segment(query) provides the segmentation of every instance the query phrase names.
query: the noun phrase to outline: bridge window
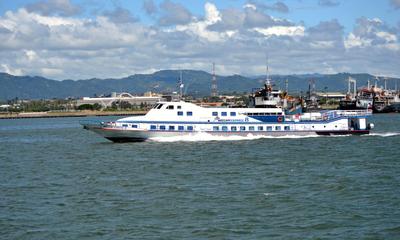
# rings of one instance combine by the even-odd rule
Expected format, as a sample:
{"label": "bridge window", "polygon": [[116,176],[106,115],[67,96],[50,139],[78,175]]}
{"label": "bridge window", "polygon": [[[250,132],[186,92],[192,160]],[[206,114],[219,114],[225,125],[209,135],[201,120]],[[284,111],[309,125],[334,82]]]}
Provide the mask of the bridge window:
{"label": "bridge window", "polygon": [[181,106],[179,105],[178,104],[177,109],[181,109]]}
{"label": "bridge window", "polygon": [[168,105],[166,109],[173,110],[174,108],[174,106],[173,105],[169,105],[169,107]]}
{"label": "bridge window", "polygon": [[249,131],[254,131],[255,130],[254,126],[249,126]]}
{"label": "bridge window", "polygon": [[213,126],[213,131],[219,131],[219,127],[217,126]]}
{"label": "bridge window", "polygon": [[138,128],[138,125],[132,125],[132,128]]}
{"label": "bridge window", "polygon": [[231,129],[231,131],[237,131],[237,127],[236,126],[232,126]]}
{"label": "bridge window", "polygon": [[189,111],[187,112],[187,116],[192,116],[193,114],[193,112]]}
{"label": "bridge window", "polygon": [[284,130],[288,131],[289,129],[290,131],[290,126],[284,126]]}
{"label": "bridge window", "polygon": [[187,130],[189,131],[193,131],[193,126],[187,126]]}
{"label": "bridge window", "polygon": [[281,126],[275,126],[275,130],[278,131],[280,131],[281,130]]}
{"label": "bridge window", "polygon": [[182,111],[178,111],[177,114],[179,116],[183,116],[183,112]]}
{"label": "bridge window", "polygon": [[218,112],[212,112],[212,116],[218,116]]}
{"label": "bridge window", "polygon": [[227,112],[221,112],[221,116],[227,116]]}
{"label": "bridge window", "polygon": [[178,130],[181,131],[183,131],[184,130],[184,126],[178,126]]}
{"label": "bridge window", "polygon": [[164,105],[163,104],[159,104],[160,105],[156,108],[158,109],[162,109],[160,108]]}
{"label": "bridge window", "polygon": [[268,131],[272,131],[272,126],[267,126],[266,129]]}
{"label": "bridge window", "polygon": [[263,126],[258,126],[258,131],[263,131]]}
{"label": "bridge window", "polygon": [[222,126],[222,131],[227,131],[228,130],[227,126]]}
{"label": "bridge window", "polygon": [[236,116],[236,112],[230,112],[230,116]]}
{"label": "bridge window", "polygon": [[156,125],[151,125],[150,128],[152,130],[156,130],[157,129]]}
{"label": "bridge window", "polygon": [[166,128],[166,126],[164,125],[160,125],[159,129],[161,130],[165,130]]}
{"label": "bridge window", "polygon": [[246,131],[246,127],[244,126],[240,126],[240,131]]}
{"label": "bridge window", "polygon": [[174,131],[175,130],[175,126],[169,126],[169,130],[172,131]]}

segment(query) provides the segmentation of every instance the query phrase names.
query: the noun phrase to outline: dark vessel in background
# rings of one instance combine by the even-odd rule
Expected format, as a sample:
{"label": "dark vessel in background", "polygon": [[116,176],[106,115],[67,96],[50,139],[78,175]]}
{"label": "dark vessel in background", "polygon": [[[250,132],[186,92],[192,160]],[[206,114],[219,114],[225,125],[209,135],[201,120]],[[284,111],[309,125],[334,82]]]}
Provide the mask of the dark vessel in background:
{"label": "dark vessel in background", "polygon": [[368,86],[357,89],[357,84],[355,79],[349,77],[348,82],[348,91],[345,99],[342,99],[339,104],[339,109],[344,110],[368,109],[372,109],[374,113],[379,113],[400,112],[400,99],[398,90],[393,90],[387,89],[386,84],[386,78],[384,87],[378,87],[377,80],[378,82],[379,78],[377,78],[374,85],[370,85],[370,81],[368,81]]}

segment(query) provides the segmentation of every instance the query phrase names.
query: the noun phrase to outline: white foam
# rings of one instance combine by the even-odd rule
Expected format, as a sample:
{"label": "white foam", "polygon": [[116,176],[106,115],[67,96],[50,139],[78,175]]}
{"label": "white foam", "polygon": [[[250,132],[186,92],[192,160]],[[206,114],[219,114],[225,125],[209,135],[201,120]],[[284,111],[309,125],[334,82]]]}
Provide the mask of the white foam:
{"label": "white foam", "polygon": [[302,136],[296,135],[272,136],[254,135],[250,133],[245,136],[241,135],[232,135],[228,136],[214,135],[208,133],[202,132],[198,132],[200,133],[195,133],[188,135],[177,136],[169,137],[154,137],[149,139],[149,141],[164,142],[174,142],[183,141],[187,142],[208,141],[240,141],[244,140],[267,139],[298,139],[303,138],[322,137],[318,135],[306,135]]}
{"label": "white foam", "polygon": [[265,195],[266,197],[275,195],[275,193],[263,193],[264,197]]}
{"label": "white foam", "polygon": [[368,135],[364,135],[367,136],[375,136],[386,137],[399,136],[400,134],[400,132],[375,132],[371,133]]}

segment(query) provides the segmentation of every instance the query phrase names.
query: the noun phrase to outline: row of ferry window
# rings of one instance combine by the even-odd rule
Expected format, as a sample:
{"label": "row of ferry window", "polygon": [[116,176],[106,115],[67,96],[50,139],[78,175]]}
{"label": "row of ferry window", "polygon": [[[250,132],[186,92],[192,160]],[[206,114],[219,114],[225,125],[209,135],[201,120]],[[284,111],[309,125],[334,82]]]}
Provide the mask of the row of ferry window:
{"label": "row of ferry window", "polygon": [[[254,131],[257,129],[257,132],[258,131],[264,131],[264,129],[267,131],[273,131],[273,129],[276,131],[280,131],[282,130],[281,126],[275,126],[274,128],[271,126],[265,126],[267,127],[261,126],[257,126],[257,128],[256,127],[254,126],[247,126],[249,127],[243,126],[238,127],[236,126],[231,126],[230,129],[230,131]],[[213,126],[213,131],[228,131],[228,126],[223,126],[221,127],[217,126]],[[288,131],[290,130],[290,126],[284,126],[284,130]]]}
{"label": "row of ferry window", "polygon": [[278,113],[246,113],[247,116],[263,116],[278,115],[282,115],[282,113],[280,112]]}
{"label": "row of ferry window", "polygon": [[[193,112],[191,111],[187,111],[186,114],[186,116],[193,116]],[[178,111],[177,114],[179,116],[184,116],[184,112],[182,111]]]}
{"label": "row of ferry window", "polygon": [[[185,128],[185,126],[177,126],[177,130],[180,131],[185,131],[183,130],[192,131],[193,131],[193,126],[186,126],[186,129]],[[159,130],[166,130],[173,131],[175,130],[175,126],[168,126],[168,128],[164,125],[160,125],[159,128]],[[155,125],[150,125],[150,130],[157,130],[157,126]]]}
{"label": "row of ferry window", "polygon": [[[213,126],[213,131],[229,131],[227,130],[234,131],[254,131],[257,129],[257,131],[264,131],[264,129],[267,131],[273,131],[273,129],[276,131],[281,131],[283,127],[279,126],[275,126],[274,128],[271,126],[257,126],[257,128],[255,126],[251,126],[245,127],[247,126],[242,126],[236,127],[238,126],[231,126],[229,129],[228,126]],[[167,130],[172,131],[176,130],[175,126],[169,125],[171,126],[160,125],[158,129],[156,125],[150,125],[150,130]],[[186,126],[186,130],[184,126],[177,126],[177,130],[179,131],[183,131],[185,130],[189,131],[193,131],[193,126]],[[290,126],[285,126],[284,125],[283,130],[288,131],[290,130]]]}
{"label": "row of ferry window", "polygon": [[[220,112],[220,116],[228,116],[228,112]],[[217,112],[212,112],[212,116],[218,116],[219,113]],[[230,112],[229,115],[232,116],[236,116],[236,112]]]}

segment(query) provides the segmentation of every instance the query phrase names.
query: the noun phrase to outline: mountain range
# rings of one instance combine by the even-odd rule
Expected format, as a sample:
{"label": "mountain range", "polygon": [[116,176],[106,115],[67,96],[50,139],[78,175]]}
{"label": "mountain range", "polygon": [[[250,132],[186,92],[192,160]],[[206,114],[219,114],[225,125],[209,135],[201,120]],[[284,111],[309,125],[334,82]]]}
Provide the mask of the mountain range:
{"label": "mountain range", "polygon": [[[108,79],[67,80],[59,81],[37,76],[15,76],[5,73],[0,73],[0,100],[8,100],[16,98],[23,99],[29,99],[74,98],[78,98],[86,96],[103,95],[107,95],[113,92],[127,92],[135,94],[141,94],[147,91],[163,93],[170,93],[179,89],[177,87],[181,71],[184,84],[184,90],[186,94],[197,96],[206,96],[210,95],[210,90],[212,75],[204,71],[188,70],[163,70],[148,74],[139,74],[117,79],[112,78]],[[285,83],[287,79],[289,92],[294,92],[307,91],[310,79],[314,80],[317,91],[347,91],[347,80],[349,76],[357,80],[358,86],[366,85],[369,79],[373,85],[375,76],[365,73],[356,74],[346,73],[339,73],[335,74],[314,74],[292,75],[272,75],[271,77],[275,85],[281,89],[285,89]],[[248,77],[237,75],[230,76],[217,76],[218,92],[227,94],[235,92],[239,93],[250,92],[255,88],[262,87],[266,76]],[[387,84],[388,88],[394,88],[399,79],[393,78],[388,78]],[[384,85],[384,81],[377,81],[380,86]]]}

